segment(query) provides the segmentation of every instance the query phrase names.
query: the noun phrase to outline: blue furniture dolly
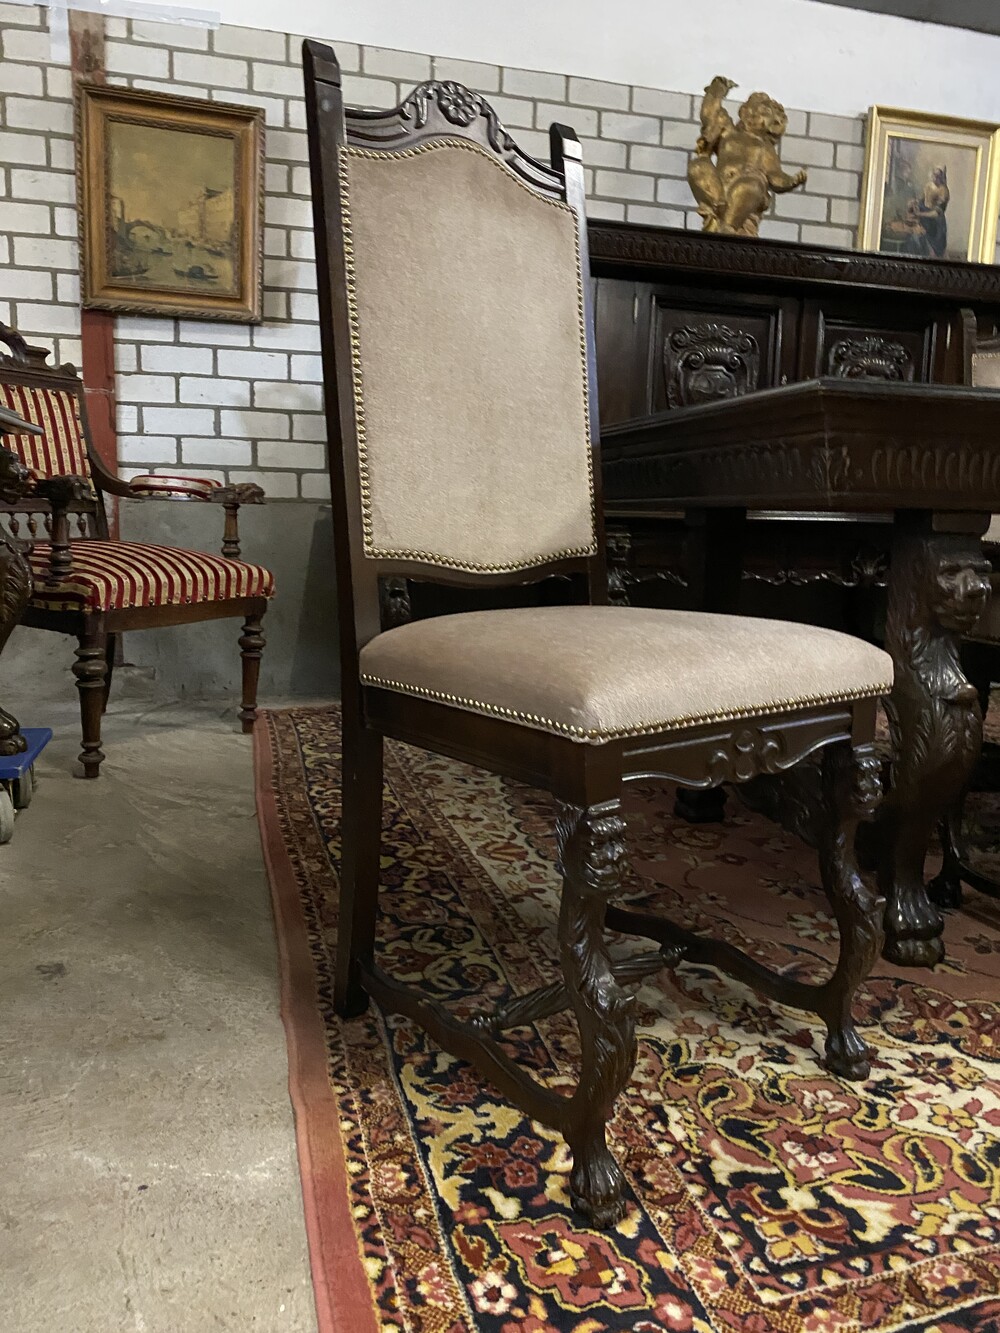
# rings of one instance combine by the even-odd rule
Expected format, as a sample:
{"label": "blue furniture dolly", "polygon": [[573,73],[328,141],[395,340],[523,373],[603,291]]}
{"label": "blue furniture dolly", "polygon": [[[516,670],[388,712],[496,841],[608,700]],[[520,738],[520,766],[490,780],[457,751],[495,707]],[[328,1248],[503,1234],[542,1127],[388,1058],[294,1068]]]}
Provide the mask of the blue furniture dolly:
{"label": "blue furniture dolly", "polygon": [[0,845],[9,842],[14,833],[15,813],[29,806],[36,782],[34,765],[38,756],[52,738],[52,731],[48,728],[22,728],[20,733],[27,743],[27,748],[20,753],[8,756],[0,755]]}

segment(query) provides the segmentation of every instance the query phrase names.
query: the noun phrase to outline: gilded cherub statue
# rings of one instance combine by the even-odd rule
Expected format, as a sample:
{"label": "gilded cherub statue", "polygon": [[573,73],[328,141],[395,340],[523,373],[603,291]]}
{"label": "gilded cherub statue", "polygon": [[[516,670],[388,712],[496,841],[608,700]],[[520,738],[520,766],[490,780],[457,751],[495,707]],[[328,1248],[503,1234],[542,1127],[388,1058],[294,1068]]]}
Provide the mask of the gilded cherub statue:
{"label": "gilded cherub statue", "polygon": [[791,175],[782,170],[777,146],[788,125],[785,108],[763,92],[752,92],[740,108],[737,127],[722,102],[736,83],[717,75],[706,88],[701,108],[701,134],[689,164],[688,178],[707,232],[757,236],[762,215],[770,205],[773,193],[784,193],[806,183],[806,171]]}

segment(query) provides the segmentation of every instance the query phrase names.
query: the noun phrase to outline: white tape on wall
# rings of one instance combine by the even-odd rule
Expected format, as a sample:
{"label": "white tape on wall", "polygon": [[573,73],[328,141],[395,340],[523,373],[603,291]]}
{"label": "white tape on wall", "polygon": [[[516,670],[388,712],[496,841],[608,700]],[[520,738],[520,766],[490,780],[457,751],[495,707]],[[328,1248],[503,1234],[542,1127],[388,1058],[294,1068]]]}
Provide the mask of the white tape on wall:
{"label": "white tape on wall", "polygon": [[68,11],[74,10],[122,18],[136,18],[148,21],[158,21],[187,26],[214,29],[220,27],[221,17],[218,12],[188,7],[156,3],[146,3],[142,0],[7,0],[11,3],[33,8],[36,4],[50,9],[50,24],[51,57],[55,62],[70,63],[70,49]]}

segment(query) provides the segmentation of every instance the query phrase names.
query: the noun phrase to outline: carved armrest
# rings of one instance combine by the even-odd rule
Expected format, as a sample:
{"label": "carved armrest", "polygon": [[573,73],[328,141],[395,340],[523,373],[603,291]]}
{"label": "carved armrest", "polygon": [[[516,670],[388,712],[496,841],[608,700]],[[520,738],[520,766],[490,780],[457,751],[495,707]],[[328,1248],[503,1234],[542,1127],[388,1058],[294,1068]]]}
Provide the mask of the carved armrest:
{"label": "carved armrest", "polygon": [[87,477],[71,475],[61,475],[56,477],[35,479],[30,493],[49,502],[52,512],[51,554],[49,568],[46,578],[46,586],[53,587],[59,585],[71,571],[72,565],[68,513],[70,506],[77,506],[94,499],[93,483]]}
{"label": "carved armrest", "polygon": [[238,510],[242,504],[262,504],[265,500],[264,490],[254,483],[239,483],[223,484],[212,479],[171,474],[152,474],[131,478],[128,494],[134,498],[197,501],[223,505],[225,512],[225,519],[222,555],[228,558],[238,559],[241,551],[238,527]]}

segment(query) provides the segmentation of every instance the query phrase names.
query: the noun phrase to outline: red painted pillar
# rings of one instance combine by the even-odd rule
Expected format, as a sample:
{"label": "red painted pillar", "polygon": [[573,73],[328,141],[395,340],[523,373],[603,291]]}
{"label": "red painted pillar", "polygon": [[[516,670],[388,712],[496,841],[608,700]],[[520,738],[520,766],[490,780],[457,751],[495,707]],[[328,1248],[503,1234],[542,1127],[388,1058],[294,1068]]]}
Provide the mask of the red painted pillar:
{"label": "red painted pillar", "polygon": [[[82,374],[93,444],[105,468],[115,476],[118,470],[118,453],[116,423],[115,336],[115,316],[106,312],[83,309],[82,314]],[[105,82],[105,27],[103,16],[72,10],[69,15],[71,46],[71,67],[74,86],[80,81]],[[108,517],[112,537],[118,537],[118,506],[116,497],[107,497]]]}

